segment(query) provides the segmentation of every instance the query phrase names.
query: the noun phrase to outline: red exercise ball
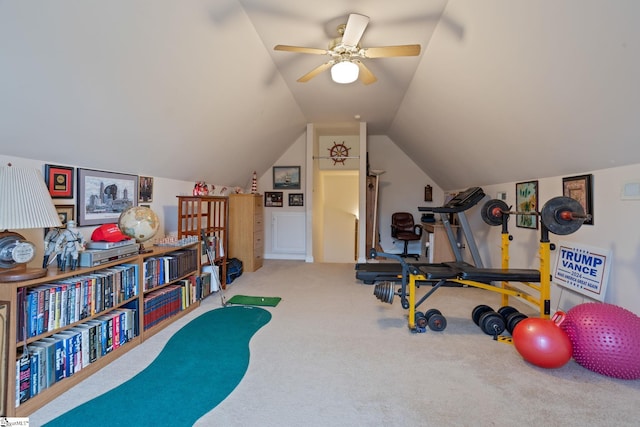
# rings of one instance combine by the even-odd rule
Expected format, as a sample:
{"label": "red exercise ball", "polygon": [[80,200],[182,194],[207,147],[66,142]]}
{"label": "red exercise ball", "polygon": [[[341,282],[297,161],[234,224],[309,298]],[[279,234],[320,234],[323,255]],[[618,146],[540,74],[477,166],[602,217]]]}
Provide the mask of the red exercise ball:
{"label": "red exercise ball", "polygon": [[573,350],[572,343],[567,334],[558,326],[564,318],[564,312],[559,312],[554,315],[553,320],[537,318],[528,318],[524,319],[517,324],[513,331],[512,337],[516,349],[525,360],[534,365],[544,368],[558,368],[563,366],[571,359]]}

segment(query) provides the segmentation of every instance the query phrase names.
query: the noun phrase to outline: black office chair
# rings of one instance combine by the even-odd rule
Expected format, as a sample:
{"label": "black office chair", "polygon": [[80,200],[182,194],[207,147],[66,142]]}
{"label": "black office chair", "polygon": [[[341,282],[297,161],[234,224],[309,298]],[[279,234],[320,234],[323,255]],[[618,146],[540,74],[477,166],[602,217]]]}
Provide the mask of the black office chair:
{"label": "black office chair", "polygon": [[415,257],[417,261],[421,254],[408,254],[408,245],[410,241],[419,241],[422,237],[422,226],[414,223],[414,219],[412,214],[407,212],[397,212],[392,215],[391,228],[391,237],[398,240],[404,241],[404,249],[402,254],[399,255],[402,257]]}

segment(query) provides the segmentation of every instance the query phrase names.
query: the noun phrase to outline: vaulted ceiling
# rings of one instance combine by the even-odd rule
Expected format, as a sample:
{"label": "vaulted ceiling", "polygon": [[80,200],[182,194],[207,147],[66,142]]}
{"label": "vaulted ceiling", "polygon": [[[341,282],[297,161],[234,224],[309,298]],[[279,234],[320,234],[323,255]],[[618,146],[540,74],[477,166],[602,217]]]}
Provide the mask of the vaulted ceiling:
{"label": "vaulted ceiling", "polygon": [[[307,123],[338,123],[366,121],[370,134],[386,134],[445,190],[574,173],[639,163],[640,55],[639,2],[632,0],[448,0],[329,0],[306,2],[295,0],[140,0],[27,2],[22,0],[0,0],[0,149],[3,154],[100,169],[246,186],[253,170],[264,173],[304,131]],[[365,47],[420,43],[420,56],[363,60],[378,79],[374,84],[333,84],[327,71],[302,84],[295,80],[327,60],[323,56],[274,51],[276,43],[326,49],[338,26],[355,12],[371,18],[360,43]]]}

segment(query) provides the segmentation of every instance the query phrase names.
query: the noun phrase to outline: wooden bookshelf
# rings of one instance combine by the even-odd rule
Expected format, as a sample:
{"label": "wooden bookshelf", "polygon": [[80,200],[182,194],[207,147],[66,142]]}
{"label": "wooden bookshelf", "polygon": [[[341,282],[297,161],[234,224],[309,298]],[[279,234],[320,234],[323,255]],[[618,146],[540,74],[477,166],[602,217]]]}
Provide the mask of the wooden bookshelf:
{"label": "wooden bookshelf", "polygon": [[[200,243],[196,242],[182,247],[162,247],[154,246],[150,252],[125,258],[93,267],[79,268],[73,271],[60,272],[54,267],[49,268],[46,277],[20,282],[12,282],[0,283],[0,301],[4,301],[9,307],[8,326],[6,330],[7,358],[5,390],[3,395],[5,412],[1,416],[16,417],[26,417],[81,381],[99,370],[200,305],[200,299],[190,302],[186,308],[181,300],[179,310],[149,328],[144,329],[145,320],[144,299],[150,292],[142,290],[145,279],[145,262],[152,258],[167,256],[177,251],[194,250],[193,260],[181,265],[182,273],[171,280],[153,287],[150,291],[154,291],[177,284],[188,277],[200,275]],[[122,309],[126,305],[137,305],[137,335],[113,350],[103,355],[73,374],[58,381],[16,406],[16,364],[26,345],[69,329],[118,309]],[[72,323],[32,336],[25,336],[18,341],[18,316],[24,316],[28,322],[27,309],[18,307],[18,294],[29,289],[66,279],[98,273],[102,270],[123,265],[128,264],[137,266],[136,295],[113,304],[113,306]]]}
{"label": "wooden bookshelf", "polygon": [[[178,196],[178,238],[189,236],[196,236],[200,239],[203,230],[210,243],[215,241],[215,264],[219,266],[221,285],[222,289],[226,289],[226,280],[228,233],[229,216],[228,211],[228,197],[220,196]],[[202,265],[210,264],[204,252],[201,261]]]}

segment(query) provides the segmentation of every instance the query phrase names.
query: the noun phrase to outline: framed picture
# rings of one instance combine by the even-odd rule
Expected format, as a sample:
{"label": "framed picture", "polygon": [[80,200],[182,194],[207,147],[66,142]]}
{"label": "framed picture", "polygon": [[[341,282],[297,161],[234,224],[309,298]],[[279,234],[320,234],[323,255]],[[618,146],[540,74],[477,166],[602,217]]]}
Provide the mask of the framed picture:
{"label": "framed picture", "polygon": [[139,196],[138,201],[141,203],[145,203],[152,202],[153,198],[153,177],[139,176]]}
{"label": "framed picture", "polygon": [[264,194],[265,199],[264,206],[267,207],[282,207],[283,205],[283,192],[265,192],[265,196]]}
{"label": "framed picture", "polygon": [[[530,181],[526,182],[516,183],[516,210],[520,212],[538,212],[538,181]],[[516,226],[524,228],[538,229],[538,216],[534,214],[535,215],[516,215]]]}
{"label": "framed picture", "polygon": [[82,226],[97,225],[116,222],[123,211],[138,204],[138,176],[134,175],[77,168],[77,186],[78,190],[77,205],[77,225]]}
{"label": "framed picture", "polygon": [[[55,207],[60,219],[62,226],[61,228],[63,229],[67,227],[67,222],[71,220],[75,220],[75,205],[71,204],[67,205],[56,205]],[[44,228],[45,239],[51,228]],[[55,232],[54,235],[58,235]]]}
{"label": "framed picture", "polygon": [[56,199],[71,199],[74,197],[73,190],[73,178],[74,168],[72,167],[60,166],[45,164],[45,171],[44,176],[47,187],[52,198]]}
{"label": "framed picture", "polygon": [[588,175],[583,175],[563,178],[563,194],[565,197],[569,197],[579,202],[583,208],[586,214],[590,214],[592,219],[585,220],[583,224],[594,225],[593,216],[593,200],[592,175]]}
{"label": "framed picture", "polygon": [[288,195],[289,199],[289,206],[304,206],[304,194],[302,193],[292,193]]}
{"label": "framed picture", "polygon": [[301,189],[301,180],[300,176],[301,172],[301,166],[273,166],[273,185],[274,189]]}
{"label": "framed picture", "polygon": [[424,187],[424,201],[429,201],[429,202],[433,200],[432,191],[432,186],[428,185]]}

